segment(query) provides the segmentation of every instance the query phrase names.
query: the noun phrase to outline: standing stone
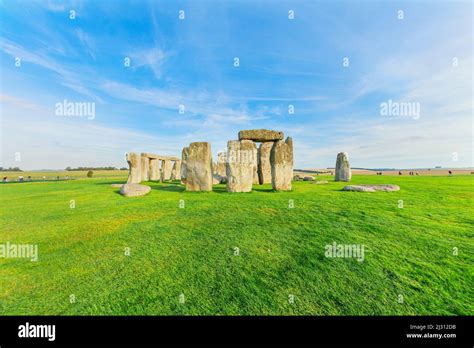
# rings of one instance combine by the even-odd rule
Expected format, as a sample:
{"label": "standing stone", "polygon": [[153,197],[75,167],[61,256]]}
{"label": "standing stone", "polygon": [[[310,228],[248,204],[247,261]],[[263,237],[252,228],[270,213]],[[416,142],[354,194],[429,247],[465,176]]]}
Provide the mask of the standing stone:
{"label": "standing stone", "polygon": [[149,180],[155,181],[159,181],[161,177],[161,174],[159,164],[160,164],[158,159],[149,158]]}
{"label": "standing stone", "polygon": [[227,162],[226,170],[227,182],[227,192],[250,192],[252,189],[252,185],[254,178],[255,169],[257,164],[257,151],[255,143],[250,140],[245,140],[237,141],[228,141]]}
{"label": "standing stone", "polygon": [[180,180],[181,176],[181,160],[175,160],[174,163],[173,168],[171,174],[171,180]]}
{"label": "standing stone", "polygon": [[259,184],[264,184],[271,183],[272,181],[271,169],[270,156],[271,150],[273,146],[273,142],[265,142],[260,144],[258,151],[258,170]]}
{"label": "standing stone", "polygon": [[343,181],[347,182],[351,180],[351,170],[349,162],[349,160],[347,152],[342,152],[337,155],[337,158],[335,172],[335,181]]}
{"label": "standing stone", "polygon": [[225,152],[220,152],[219,154],[218,152],[217,159],[216,170],[215,174],[217,174],[222,177],[226,177],[226,169],[227,153]]}
{"label": "standing stone", "polygon": [[141,180],[144,181],[148,181],[149,179],[149,158],[142,155],[141,158]]}
{"label": "standing stone", "polygon": [[162,181],[166,180],[170,180],[171,176],[172,168],[172,161],[168,159],[163,159],[162,162],[161,173],[162,171]]}
{"label": "standing stone", "polygon": [[272,186],[274,190],[291,190],[292,186],[293,170],[293,142],[291,137],[287,137],[286,141],[280,140],[276,141],[273,145],[270,156],[272,180]]}
{"label": "standing stone", "polygon": [[[211,147],[208,142],[192,142],[187,150],[186,169],[186,191],[212,191],[212,162]],[[184,148],[183,150],[183,163],[184,161]]]}
{"label": "standing stone", "polygon": [[184,147],[182,151],[181,172],[180,170],[181,183],[185,185],[186,184],[187,168],[186,164],[189,156],[189,147]]}
{"label": "standing stone", "polygon": [[140,183],[142,179],[141,170],[141,157],[139,154],[132,152],[126,154],[126,159],[129,165],[129,174],[127,182],[128,183],[132,184],[133,183]]}

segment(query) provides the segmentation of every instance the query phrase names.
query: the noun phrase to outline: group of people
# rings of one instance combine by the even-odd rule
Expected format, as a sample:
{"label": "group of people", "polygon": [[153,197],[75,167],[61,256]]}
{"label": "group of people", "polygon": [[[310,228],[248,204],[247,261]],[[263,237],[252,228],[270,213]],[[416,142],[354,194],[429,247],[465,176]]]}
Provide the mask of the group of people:
{"label": "group of people", "polygon": [[[25,180],[24,176],[20,175],[19,177],[18,175],[18,182],[31,181],[32,181],[32,177],[30,176],[28,176],[26,180]],[[2,180],[3,183],[9,182],[9,178],[6,176],[4,176]],[[46,176],[43,176],[42,179],[44,181],[46,180]],[[58,176],[57,175],[56,180],[60,180],[60,177]],[[65,179],[68,180],[69,178],[69,176],[66,176]]]}

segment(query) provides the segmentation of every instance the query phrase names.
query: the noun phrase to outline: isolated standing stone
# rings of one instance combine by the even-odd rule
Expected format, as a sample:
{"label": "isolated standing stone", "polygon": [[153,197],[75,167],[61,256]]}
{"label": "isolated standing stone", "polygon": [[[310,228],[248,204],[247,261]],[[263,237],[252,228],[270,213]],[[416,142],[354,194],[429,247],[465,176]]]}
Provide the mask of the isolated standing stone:
{"label": "isolated standing stone", "polygon": [[125,195],[123,196],[130,197],[141,196],[145,195],[151,191],[151,187],[143,185],[134,183],[136,184],[123,184],[120,190],[120,194]]}
{"label": "isolated standing stone", "polygon": [[141,172],[141,157],[138,153],[130,152],[126,154],[126,159],[129,165],[129,174],[128,178],[127,183],[140,183],[142,179]]}
{"label": "isolated standing stone", "polygon": [[271,150],[273,146],[273,142],[265,142],[260,144],[258,151],[258,170],[259,184],[266,184],[272,182],[270,156]]}
{"label": "isolated standing stone", "polygon": [[239,132],[238,137],[239,135],[239,140],[251,140],[257,142],[265,142],[270,141],[283,140],[284,137],[283,132],[270,130],[261,129],[257,129],[255,130],[243,130]]}
{"label": "isolated standing stone", "polygon": [[227,182],[227,192],[251,192],[254,178],[255,169],[257,165],[257,151],[255,143],[250,140],[243,140],[239,141],[235,140],[236,141],[228,141],[227,162],[226,170]]}
{"label": "isolated standing stone", "polygon": [[159,181],[161,177],[160,166],[159,168],[160,161],[157,159],[150,158],[149,161],[149,180],[155,181]]}
{"label": "isolated standing stone", "polygon": [[[212,161],[211,148],[209,142],[192,142],[187,150],[186,169],[186,191],[212,191]],[[184,161],[184,148],[183,150],[183,163]]]}
{"label": "isolated standing stone", "polygon": [[351,170],[349,162],[348,154],[346,152],[342,152],[337,155],[337,158],[335,170],[335,181],[343,181],[347,182],[351,180]]}
{"label": "isolated standing stone", "polygon": [[171,176],[172,168],[172,161],[167,159],[163,159],[162,162],[161,170],[162,174],[162,180],[170,180]]}
{"label": "isolated standing stone", "polygon": [[149,158],[144,156],[141,156],[141,180],[144,181],[148,181],[149,179]]}
{"label": "isolated standing stone", "polygon": [[293,170],[293,142],[291,137],[287,137],[286,141],[279,140],[275,142],[272,148],[270,157],[272,178],[272,186],[274,190],[291,190],[292,186]]}

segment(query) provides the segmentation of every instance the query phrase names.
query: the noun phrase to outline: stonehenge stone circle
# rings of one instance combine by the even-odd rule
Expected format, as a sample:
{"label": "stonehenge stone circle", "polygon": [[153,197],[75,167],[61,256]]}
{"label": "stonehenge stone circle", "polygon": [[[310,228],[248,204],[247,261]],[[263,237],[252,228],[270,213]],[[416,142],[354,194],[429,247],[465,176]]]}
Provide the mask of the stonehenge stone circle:
{"label": "stonehenge stone circle", "polygon": [[141,157],[138,153],[130,152],[126,154],[126,159],[129,165],[129,174],[128,178],[127,183],[140,183],[141,181]]}
{"label": "stonehenge stone circle", "polygon": [[240,140],[251,140],[257,142],[262,142],[282,140],[284,136],[282,132],[270,130],[260,129],[256,129],[258,130],[243,130],[238,133],[239,139]]}
{"label": "stonehenge stone circle", "polygon": [[347,152],[342,152],[337,155],[337,158],[335,170],[335,181],[342,181],[347,182],[351,180],[351,170],[349,162],[349,160]]}
{"label": "stonehenge stone circle", "polygon": [[252,189],[252,185],[254,181],[254,175],[257,162],[257,151],[255,143],[251,140],[237,140],[233,141],[228,141],[227,164],[226,168],[227,184],[227,192],[250,192]]}
{"label": "stonehenge stone circle", "polygon": [[280,140],[276,141],[273,146],[271,151],[270,158],[271,164],[272,182],[272,186],[274,190],[291,190],[292,186],[293,170],[293,142],[291,137],[287,137],[286,141]]}
{"label": "stonehenge stone circle", "polygon": [[273,142],[265,142],[260,144],[258,151],[258,171],[259,183],[260,185],[264,184],[271,183],[272,179],[271,172],[270,153],[273,146]]}
{"label": "stonehenge stone circle", "polygon": [[[132,152],[126,154],[126,159],[129,165],[129,174],[128,178],[127,183],[139,183],[143,181],[153,180],[157,181],[162,179],[162,172],[160,168],[160,162],[169,162],[172,167],[172,161],[178,162],[181,160],[176,157],[164,156],[148,153],[143,153],[139,154]],[[171,175],[171,168],[170,170],[170,177]]]}
{"label": "stonehenge stone circle", "polygon": [[[213,180],[212,175],[212,161],[211,148],[209,142],[192,142],[185,153],[185,149],[183,149],[183,158],[182,160],[186,167],[186,191],[212,191],[212,184]],[[184,156],[186,153],[186,159]]]}

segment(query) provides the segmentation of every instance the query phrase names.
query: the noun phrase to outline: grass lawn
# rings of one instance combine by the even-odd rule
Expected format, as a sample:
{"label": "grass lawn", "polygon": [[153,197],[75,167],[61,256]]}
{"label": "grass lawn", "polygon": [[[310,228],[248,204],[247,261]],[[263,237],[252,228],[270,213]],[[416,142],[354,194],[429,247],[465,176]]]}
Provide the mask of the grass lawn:
{"label": "grass lawn", "polygon": [[[153,191],[146,197],[124,198],[110,184],[123,182],[127,177],[46,182],[0,184],[0,243],[38,243],[39,258],[37,262],[19,258],[0,259],[0,314],[7,315],[336,315],[473,315],[474,281],[474,176],[441,177],[373,176],[353,176],[353,183],[383,183],[400,185],[400,192],[340,192],[345,184],[331,181],[325,185],[316,185],[310,182],[295,182],[292,192],[271,192],[271,185],[257,186],[252,193],[226,193],[224,185],[215,186],[212,193],[184,192],[184,187],[177,183],[149,183]],[[363,263],[351,258],[325,258],[325,246],[334,242],[344,244],[364,244],[365,256]],[[75,200],[75,208],[70,208],[70,200]],[[289,200],[293,200],[294,208],[289,208]],[[403,200],[403,209],[399,208],[399,200]],[[130,256],[125,255],[126,248],[130,248]],[[184,208],[180,208],[180,200],[184,200]]]}

